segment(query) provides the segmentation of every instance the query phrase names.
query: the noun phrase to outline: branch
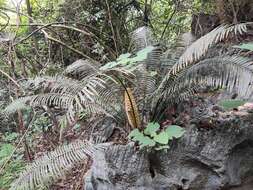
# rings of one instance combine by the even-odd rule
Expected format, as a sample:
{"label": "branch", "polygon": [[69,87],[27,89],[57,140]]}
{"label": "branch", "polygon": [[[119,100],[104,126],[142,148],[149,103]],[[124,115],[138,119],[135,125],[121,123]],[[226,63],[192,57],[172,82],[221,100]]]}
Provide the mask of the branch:
{"label": "branch", "polygon": [[46,31],[42,29],[42,31],[47,39],[51,40],[52,41],[56,42],[65,47],[82,56],[86,58],[95,62],[97,62],[97,61],[86,55],[80,51],[73,48],[74,47],[69,46],[63,42],[59,40],[48,35]]}
{"label": "branch", "polygon": [[20,88],[20,86],[17,82],[17,81],[13,79],[10,75],[0,69],[0,73],[7,77],[9,79],[19,88]]}
{"label": "branch", "polygon": [[171,15],[170,16],[170,17],[167,22],[165,27],[161,36],[160,41],[162,41],[166,31],[174,15],[176,14],[178,5],[179,3],[175,6],[175,7]]}

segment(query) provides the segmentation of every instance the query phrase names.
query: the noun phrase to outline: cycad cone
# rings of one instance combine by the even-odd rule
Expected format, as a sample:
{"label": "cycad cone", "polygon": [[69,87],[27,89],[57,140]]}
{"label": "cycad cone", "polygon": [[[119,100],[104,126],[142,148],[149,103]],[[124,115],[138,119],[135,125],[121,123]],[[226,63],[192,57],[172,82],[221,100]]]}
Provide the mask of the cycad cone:
{"label": "cycad cone", "polygon": [[126,88],[124,95],[124,99],[125,109],[127,115],[128,121],[132,128],[140,128],[140,118],[137,105],[135,100],[131,89],[130,88]]}

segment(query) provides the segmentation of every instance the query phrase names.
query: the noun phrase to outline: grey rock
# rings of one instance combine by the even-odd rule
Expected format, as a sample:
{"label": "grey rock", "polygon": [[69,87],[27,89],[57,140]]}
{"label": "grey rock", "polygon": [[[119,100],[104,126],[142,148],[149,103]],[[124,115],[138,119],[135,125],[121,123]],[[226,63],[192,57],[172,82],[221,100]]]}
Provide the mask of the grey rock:
{"label": "grey rock", "polygon": [[213,121],[215,128],[210,129],[198,127],[198,123],[191,124],[186,129],[186,134],[180,139],[176,141],[172,141],[170,150],[167,152],[162,151],[156,152],[139,151],[134,148],[133,144],[123,145],[116,145],[110,146],[102,152],[97,152],[90,170],[85,179],[85,189],[90,190],[171,190],[249,190],[253,189],[253,131],[252,120],[247,119],[247,117],[240,118],[234,114],[224,118],[218,114],[209,116]]}

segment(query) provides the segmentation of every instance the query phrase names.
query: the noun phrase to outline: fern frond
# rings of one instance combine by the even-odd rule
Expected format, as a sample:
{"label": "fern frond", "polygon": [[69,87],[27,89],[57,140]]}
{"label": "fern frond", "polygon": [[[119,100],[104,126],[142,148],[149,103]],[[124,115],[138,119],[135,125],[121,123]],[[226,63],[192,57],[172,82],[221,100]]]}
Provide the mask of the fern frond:
{"label": "fern frond", "polygon": [[129,88],[127,88],[124,93],[124,97],[125,111],[126,112],[129,123],[130,124],[132,128],[140,128],[140,118],[138,108],[135,100],[131,89]]}
{"label": "fern frond", "polygon": [[96,146],[89,143],[85,143],[80,141],[77,141],[65,146],[60,147],[53,151],[48,153],[34,161],[32,164],[28,165],[24,172],[20,175],[18,179],[12,184],[10,190],[31,190],[35,189],[40,186],[41,187],[48,187],[53,182],[58,179],[62,177],[75,165],[86,160],[88,156],[92,156],[94,151],[96,151]]}

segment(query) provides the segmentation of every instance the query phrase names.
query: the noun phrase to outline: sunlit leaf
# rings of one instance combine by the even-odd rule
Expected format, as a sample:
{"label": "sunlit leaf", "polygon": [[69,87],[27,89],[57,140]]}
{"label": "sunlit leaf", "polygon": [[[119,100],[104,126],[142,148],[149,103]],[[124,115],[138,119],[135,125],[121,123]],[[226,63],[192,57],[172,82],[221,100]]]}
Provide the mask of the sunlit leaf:
{"label": "sunlit leaf", "polygon": [[174,138],[180,138],[185,132],[185,130],[179,126],[175,125],[170,125],[165,131],[168,135],[169,140],[172,140]]}
{"label": "sunlit leaf", "polygon": [[226,110],[230,110],[238,107],[246,103],[246,101],[242,100],[231,99],[229,100],[223,100],[218,103],[218,104]]}
{"label": "sunlit leaf", "polygon": [[164,145],[168,144],[169,140],[169,135],[165,132],[164,131],[160,133],[154,137],[154,141],[155,141],[161,144],[166,144]]}
{"label": "sunlit leaf", "polygon": [[253,51],[253,43],[249,43],[245,44],[233,46],[235,48],[245,49],[248,50]]}
{"label": "sunlit leaf", "polygon": [[157,130],[159,130],[160,126],[158,123],[149,123],[145,129],[144,132],[144,134],[149,135],[152,137],[154,137],[156,134]]}

